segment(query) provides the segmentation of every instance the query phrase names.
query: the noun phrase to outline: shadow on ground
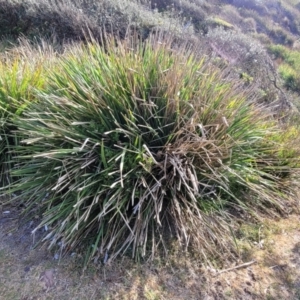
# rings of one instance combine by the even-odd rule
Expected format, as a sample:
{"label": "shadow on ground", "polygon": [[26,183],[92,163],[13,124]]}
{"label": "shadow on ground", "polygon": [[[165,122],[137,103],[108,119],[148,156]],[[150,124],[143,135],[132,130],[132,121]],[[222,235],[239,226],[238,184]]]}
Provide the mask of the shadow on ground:
{"label": "shadow on ground", "polygon": [[[182,256],[173,257],[168,261],[157,261],[152,263],[136,264],[129,259],[123,259],[109,266],[95,265],[88,267],[86,271],[82,272],[82,258],[75,254],[59,259],[58,253],[48,251],[45,247],[34,248],[35,242],[46,233],[44,229],[40,230],[33,236],[32,231],[38,223],[38,217],[33,215],[30,219],[20,221],[19,215],[22,208],[7,206],[0,209],[0,294],[5,300],[54,299],[161,299],[201,299],[207,300],[214,299],[300,299],[300,233],[299,216],[294,215],[287,219],[276,222],[277,232],[268,236],[264,248],[259,248],[254,245],[250,258],[258,261],[251,266],[226,272],[218,275],[217,271],[211,268],[204,267],[201,263]],[[243,263],[237,260],[236,264]],[[233,263],[227,267],[233,267]]]}

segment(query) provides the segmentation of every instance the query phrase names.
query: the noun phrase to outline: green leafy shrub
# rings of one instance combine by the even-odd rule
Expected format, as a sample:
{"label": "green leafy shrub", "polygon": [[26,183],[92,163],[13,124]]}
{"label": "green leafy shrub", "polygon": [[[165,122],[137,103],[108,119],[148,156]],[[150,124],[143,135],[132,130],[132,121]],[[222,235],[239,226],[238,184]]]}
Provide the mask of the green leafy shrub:
{"label": "green leafy shrub", "polygon": [[282,58],[280,59],[285,59],[287,57],[288,53],[288,48],[286,46],[280,45],[275,45],[273,44],[268,47],[268,51],[273,55],[275,59]]}
{"label": "green leafy shrub", "polygon": [[300,92],[300,74],[292,67],[288,64],[284,63],[280,65],[278,70],[280,75],[284,81],[285,86],[290,90]]}
{"label": "green leafy shrub", "polygon": [[296,50],[296,51],[291,50],[289,51],[288,51],[285,57],[284,56],[286,62],[290,65],[294,67],[294,68],[299,70],[300,66],[300,51]]}
{"label": "green leafy shrub", "polygon": [[13,173],[18,179],[15,185],[10,186],[10,192],[20,191],[17,201],[23,201],[28,209],[39,209],[43,217],[40,227],[47,226],[49,232],[44,239],[51,246],[60,245],[63,251],[69,251],[79,244],[86,245],[87,258],[113,259],[116,255],[129,253],[136,256],[154,255],[161,242],[166,248],[171,237],[175,237],[185,246],[194,248],[204,257],[216,257],[225,251],[232,254],[234,242],[228,242],[236,220],[246,213],[271,214],[285,210],[288,199],[296,185],[291,185],[298,160],[298,152],[290,146],[288,156],[284,151],[286,143],[282,137],[284,133],[263,109],[250,102],[249,95],[241,90],[239,85],[229,82],[220,71],[203,58],[199,59],[188,45],[179,46],[166,36],[157,33],[144,43],[134,36],[122,42],[106,38],[105,50],[96,44],[78,45],[61,57],[59,67],[51,70],[45,87],[37,92],[38,101],[26,107],[22,115],[15,119],[16,133],[23,141],[14,148],[17,165]]}
{"label": "green leafy shrub", "polygon": [[279,66],[278,70],[280,75],[284,81],[285,86],[289,89],[296,92],[300,93],[300,51],[296,50],[292,50],[288,48],[281,45],[269,45],[269,52],[274,55],[275,59],[281,60],[281,64]]}

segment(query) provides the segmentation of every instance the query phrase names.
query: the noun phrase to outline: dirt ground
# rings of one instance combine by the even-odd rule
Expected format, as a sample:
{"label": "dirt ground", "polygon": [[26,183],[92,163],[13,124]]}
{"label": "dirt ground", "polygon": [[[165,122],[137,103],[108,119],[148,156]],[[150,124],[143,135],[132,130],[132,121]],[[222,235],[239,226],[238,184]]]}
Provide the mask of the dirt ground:
{"label": "dirt ground", "polygon": [[[230,299],[300,299],[300,216],[295,214],[291,215],[287,218],[278,220],[267,220],[263,226],[246,229],[244,248],[241,259],[219,270],[204,265],[186,257],[174,257],[167,261],[157,261],[150,263],[137,264],[128,259],[123,259],[109,266],[95,265],[90,265],[84,273],[82,269],[82,259],[73,253],[67,257],[60,259],[59,254],[44,248],[32,248],[38,236],[33,237],[31,233],[36,224],[35,219],[20,223],[18,209],[0,206],[0,299],[6,300],[69,299],[146,299],[150,300],[161,299],[193,299],[197,300]],[[44,234],[40,231],[37,235]]]}

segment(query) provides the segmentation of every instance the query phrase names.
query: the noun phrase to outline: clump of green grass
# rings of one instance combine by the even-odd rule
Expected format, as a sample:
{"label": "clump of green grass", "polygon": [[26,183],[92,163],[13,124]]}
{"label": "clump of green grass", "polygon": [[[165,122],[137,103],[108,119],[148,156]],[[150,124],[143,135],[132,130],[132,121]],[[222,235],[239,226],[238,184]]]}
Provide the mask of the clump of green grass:
{"label": "clump of green grass", "polygon": [[288,64],[284,63],[280,65],[278,69],[280,75],[284,81],[284,83],[285,87],[293,91],[299,91],[300,78],[300,74],[292,67]]}
{"label": "clump of green grass", "polygon": [[134,257],[154,256],[158,247],[167,249],[169,238],[176,238],[182,246],[194,248],[204,257],[216,257],[225,251],[232,254],[234,243],[229,241],[236,219],[245,213],[273,214],[284,211],[294,187],[290,185],[293,178],[298,160],[297,152],[292,146],[286,154],[283,132],[263,109],[248,101],[249,93],[243,92],[237,84],[230,83],[219,69],[215,68],[206,60],[195,55],[196,51],[187,45],[178,46],[171,38],[161,34],[155,34],[143,44],[134,34],[123,41],[105,37],[105,48],[95,43],[75,46],[61,57],[58,66],[49,70],[46,86],[36,92],[38,101],[27,106],[23,112],[14,122],[17,129],[14,133],[23,141],[14,148],[17,164],[13,173],[18,179],[15,185],[10,186],[10,191],[20,191],[18,199],[27,206],[27,210],[39,208],[43,218],[39,227],[46,226],[49,231],[44,240],[48,242],[50,247],[60,245],[63,251],[70,251],[80,244],[86,245],[87,258],[102,259],[105,263],[120,254],[130,254]]}
{"label": "clump of green grass", "polygon": [[30,62],[26,59],[19,54],[14,57],[8,54],[1,57],[0,64],[0,147],[0,185],[3,186],[10,182],[10,174],[12,155],[12,147],[16,145],[18,138],[14,135],[13,131],[16,127],[11,123],[16,116],[21,115],[28,103],[34,100],[34,95],[33,90],[41,87],[44,83],[42,62],[34,61],[32,57]]}

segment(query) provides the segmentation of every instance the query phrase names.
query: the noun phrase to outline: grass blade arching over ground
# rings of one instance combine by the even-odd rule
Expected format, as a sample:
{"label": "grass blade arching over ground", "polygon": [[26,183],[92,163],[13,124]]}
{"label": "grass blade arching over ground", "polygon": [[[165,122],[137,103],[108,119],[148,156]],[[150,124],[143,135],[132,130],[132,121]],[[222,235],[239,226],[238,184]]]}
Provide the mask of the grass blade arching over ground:
{"label": "grass blade arching over ground", "polygon": [[49,232],[45,239],[52,246],[60,244],[63,250],[70,250],[81,244],[87,246],[87,258],[113,259],[119,254],[130,253],[133,257],[154,255],[159,245],[168,243],[171,237],[176,237],[184,246],[196,249],[205,257],[219,256],[222,251],[232,252],[234,244],[230,240],[230,229],[238,215],[264,213],[270,214],[283,211],[293,191],[289,184],[293,180],[296,170],[298,155],[292,147],[288,153],[283,151],[287,138],[283,138],[284,133],[272,118],[264,112],[263,108],[247,101],[247,93],[242,91],[237,84],[230,83],[219,70],[210,65],[208,61],[196,57],[187,45],[178,46],[169,38],[158,33],[142,44],[135,35],[123,41],[107,38],[105,49],[96,44],[78,45],[61,57],[60,67],[50,70],[46,87],[37,92],[39,101],[27,107],[22,115],[15,122],[17,129],[16,133],[23,141],[15,149],[18,163],[13,174],[21,179],[10,189],[21,191],[19,198],[27,202],[28,210],[38,207],[44,216],[40,226],[47,225]]}

